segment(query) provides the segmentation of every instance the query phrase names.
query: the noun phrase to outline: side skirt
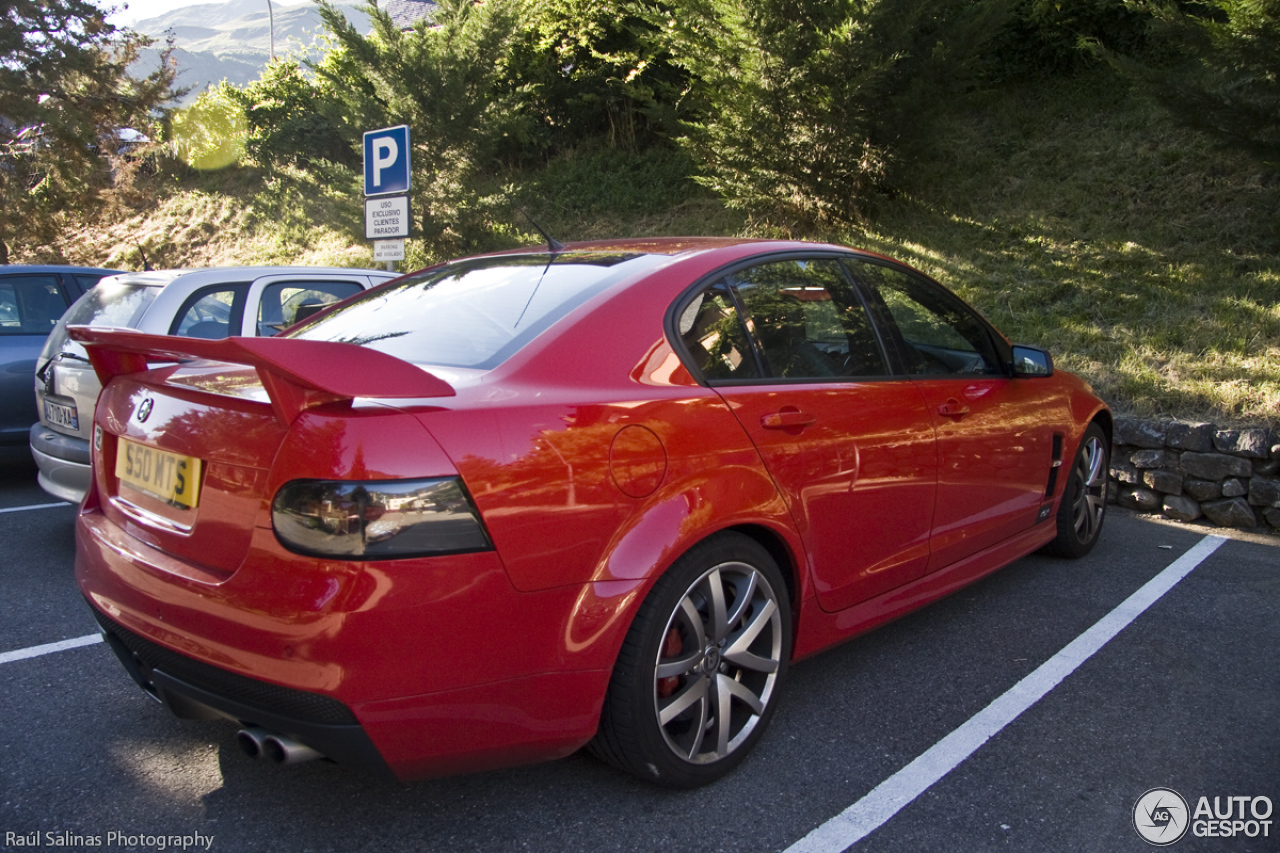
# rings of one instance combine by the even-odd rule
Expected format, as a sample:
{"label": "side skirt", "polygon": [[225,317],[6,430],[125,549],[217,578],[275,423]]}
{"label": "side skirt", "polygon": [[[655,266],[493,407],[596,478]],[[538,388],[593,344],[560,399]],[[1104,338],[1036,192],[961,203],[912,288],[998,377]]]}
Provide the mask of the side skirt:
{"label": "side skirt", "polygon": [[793,661],[805,658],[858,635],[871,630],[945,596],[1037,550],[1052,540],[1055,534],[1055,526],[1051,523],[1041,523],[1010,539],[888,592],[835,613],[829,613],[819,608],[816,596],[803,601],[793,657]]}

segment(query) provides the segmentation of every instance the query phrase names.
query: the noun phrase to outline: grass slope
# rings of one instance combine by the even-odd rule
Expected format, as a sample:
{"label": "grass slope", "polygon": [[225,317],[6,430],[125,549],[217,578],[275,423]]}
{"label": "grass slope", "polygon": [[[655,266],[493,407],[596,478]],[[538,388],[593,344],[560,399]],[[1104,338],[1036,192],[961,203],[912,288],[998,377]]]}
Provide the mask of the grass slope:
{"label": "grass slope", "polygon": [[[1123,414],[1205,419],[1220,425],[1280,423],[1280,180],[1170,124],[1160,111],[1132,98],[1103,70],[1092,75],[990,94],[938,109],[939,144],[911,156],[896,196],[879,204],[865,229],[806,233],[807,237],[864,246],[911,262],[964,295],[1015,340],[1049,347],[1062,367],[1080,373]],[[372,266],[371,245],[364,241],[359,176],[341,169],[269,176],[250,168],[163,179],[157,205],[102,225],[75,229],[59,244],[22,259],[140,267],[139,246],[156,267],[272,263]],[[691,182],[680,156],[596,151],[563,158],[541,173],[501,179],[526,209],[562,240],[664,234],[776,235],[781,229],[767,223],[748,223]],[[494,232],[500,245],[535,244],[542,239],[512,206]],[[430,260],[411,243],[407,270]]]}
{"label": "grass slope", "polygon": [[1161,112],[1128,96],[1104,71],[1088,78],[1035,87],[979,102],[944,119],[945,150],[910,175],[906,193],[881,209],[868,230],[847,237],[918,265],[969,298],[1012,338],[1051,347],[1061,366],[1084,375],[1122,413],[1280,426],[1280,184],[1247,160],[1214,148],[1202,138],[1172,126]]}

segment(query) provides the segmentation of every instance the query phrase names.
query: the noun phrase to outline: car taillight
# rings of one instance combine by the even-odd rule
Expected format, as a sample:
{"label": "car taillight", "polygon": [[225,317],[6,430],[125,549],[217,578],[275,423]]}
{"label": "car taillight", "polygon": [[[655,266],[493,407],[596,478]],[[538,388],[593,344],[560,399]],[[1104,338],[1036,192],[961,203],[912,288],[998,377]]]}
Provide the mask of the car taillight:
{"label": "car taillight", "polygon": [[458,477],[399,481],[345,481],[295,480],[282,487],[273,500],[272,515],[276,536],[287,549],[303,554],[359,560],[390,559],[462,553],[489,550],[493,547],[476,510]]}

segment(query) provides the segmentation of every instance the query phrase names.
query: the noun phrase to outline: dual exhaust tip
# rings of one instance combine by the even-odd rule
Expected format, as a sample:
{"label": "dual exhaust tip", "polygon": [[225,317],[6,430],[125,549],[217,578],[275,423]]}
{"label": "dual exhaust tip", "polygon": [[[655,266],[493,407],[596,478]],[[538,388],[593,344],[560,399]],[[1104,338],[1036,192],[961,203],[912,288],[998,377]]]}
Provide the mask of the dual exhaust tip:
{"label": "dual exhaust tip", "polygon": [[283,765],[292,765],[323,758],[323,754],[287,736],[259,727],[248,727],[237,732],[236,739],[241,749],[252,759],[265,758],[276,764]]}

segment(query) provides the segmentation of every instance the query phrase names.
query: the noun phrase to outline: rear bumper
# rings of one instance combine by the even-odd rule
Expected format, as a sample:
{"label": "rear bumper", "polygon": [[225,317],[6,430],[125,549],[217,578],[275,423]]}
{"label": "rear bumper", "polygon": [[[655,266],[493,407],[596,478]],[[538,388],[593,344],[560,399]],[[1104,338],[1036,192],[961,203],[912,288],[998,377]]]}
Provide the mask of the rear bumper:
{"label": "rear bumper", "polygon": [[[577,587],[521,594],[510,585],[494,553],[465,555],[445,565],[325,564],[325,573],[309,580],[305,562],[271,556],[272,532],[259,530],[245,566],[221,581],[143,543],[94,510],[85,510],[78,519],[77,577],[82,591],[117,656],[138,684],[181,718],[228,718],[283,733],[341,763],[404,780],[474,771],[562,757],[576,751],[594,735],[610,672],[594,644],[572,628],[576,601],[598,617],[600,601]],[[608,636],[596,627],[589,640]]]}
{"label": "rear bumper", "polygon": [[332,698],[263,682],[214,667],[166,648],[129,631],[89,605],[107,643],[136,683],[178,717],[188,719],[231,719],[246,725],[257,725],[291,737],[312,747],[340,764],[361,768],[388,778],[393,773],[350,709]]}
{"label": "rear bumper", "polygon": [[29,431],[29,441],[31,453],[37,463],[39,485],[49,494],[59,499],[78,504],[83,500],[91,479],[90,443],[83,439],[62,434],[48,428],[42,423],[35,423]]}

